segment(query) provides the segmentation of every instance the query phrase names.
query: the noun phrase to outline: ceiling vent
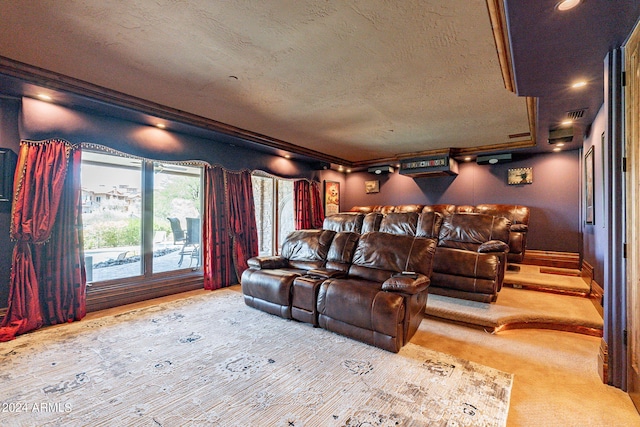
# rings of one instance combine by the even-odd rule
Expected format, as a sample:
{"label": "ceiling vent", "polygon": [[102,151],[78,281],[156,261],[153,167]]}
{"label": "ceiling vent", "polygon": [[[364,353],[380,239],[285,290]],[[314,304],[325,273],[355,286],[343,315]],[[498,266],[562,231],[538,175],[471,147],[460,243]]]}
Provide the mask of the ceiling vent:
{"label": "ceiling vent", "polygon": [[586,111],[587,110],[583,108],[583,109],[576,110],[567,112],[567,117],[572,120],[576,120],[581,119],[584,115]]}
{"label": "ceiling vent", "polygon": [[387,165],[382,165],[384,166],[377,166],[368,168],[368,172],[371,173],[377,174],[377,175],[389,173],[393,173],[395,169],[391,166]]}
{"label": "ceiling vent", "polygon": [[565,143],[570,143],[573,139],[573,129],[572,125],[567,127],[555,128],[549,129],[549,136],[548,143],[550,144]]}
{"label": "ceiling vent", "polygon": [[476,160],[477,164],[482,165],[490,164],[490,165],[509,162],[512,160],[512,156],[509,152],[508,154],[499,154],[482,156],[478,156]]}

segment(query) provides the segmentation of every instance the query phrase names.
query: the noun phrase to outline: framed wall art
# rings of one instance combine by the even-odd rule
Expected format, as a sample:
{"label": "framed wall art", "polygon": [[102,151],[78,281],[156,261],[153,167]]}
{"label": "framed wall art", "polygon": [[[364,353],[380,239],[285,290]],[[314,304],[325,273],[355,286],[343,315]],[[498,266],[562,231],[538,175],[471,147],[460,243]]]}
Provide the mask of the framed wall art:
{"label": "framed wall art", "polygon": [[340,182],[328,181],[324,180],[324,207],[326,216],[335,214],[340,212]]}
{"label": "framed wall art", "polygon": [[532,167],[526,168],[516,168],[508,169],[508,177],[507,182],[509,185],[513,185],[532,184],[533,182],[533,176]]}
{"label": "framed wall art", "polygon": [[379,180],[372,180],[370,181],[365,181],[365,192],[368,194],[375,193],[379,193]]}
{"label": "framed wall art", "polygon": [[584,206],[585,224],[595,224],[594,211],[594,149],[592,145],[585,155],[584,160]]}

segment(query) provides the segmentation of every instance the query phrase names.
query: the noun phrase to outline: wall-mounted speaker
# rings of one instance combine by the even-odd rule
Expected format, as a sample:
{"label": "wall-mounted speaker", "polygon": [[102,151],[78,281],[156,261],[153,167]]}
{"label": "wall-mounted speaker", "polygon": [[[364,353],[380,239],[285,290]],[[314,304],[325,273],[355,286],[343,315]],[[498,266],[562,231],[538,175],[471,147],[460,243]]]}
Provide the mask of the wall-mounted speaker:
{"label": "wall-mounted speaker", "polygon": [[512,156],[509,152],[508,154],[499,154],[482,156],[478,156],[476,160],[477,164],[482,165],[489,164],[491,165],[500,163],[504,163],[512,161]]}
{"label": "wall-mounted speaker", "polygon": [[391,166],[387,165],[382,165],[384,166],[377,166],[368,168],[368,172],[371,173],[377,174],[377,175],[389,173],[393,173],[395,169]]}

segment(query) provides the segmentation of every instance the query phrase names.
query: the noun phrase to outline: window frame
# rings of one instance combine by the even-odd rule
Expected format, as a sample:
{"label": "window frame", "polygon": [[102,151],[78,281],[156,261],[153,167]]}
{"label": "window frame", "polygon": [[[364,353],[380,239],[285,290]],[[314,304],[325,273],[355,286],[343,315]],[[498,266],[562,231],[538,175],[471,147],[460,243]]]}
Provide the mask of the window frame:
{"label": "window frame", "polygon": [[[280,204],[279,189],[283,182],[289,182],[293,183],[296,180],[292,179],[283,178],[260,171],[254,171],[251,178],[255,177],[272,180],[272,199],[271,214],[273,218],[271,240],[271,255],[279,255],[281,246],[281,244],[286,236],[281,236],[280,229],[280,225],[281,217],[279,208]],[[257,199],[257,195],[254,193],[254,204]],[[290,197],[294,198],[293,190]],[[256,217],[256,223],[259,220]]]}
{"label": "window frame", "polygon": [[200,212],[204,212],[204,182],[206,162],[192,161],[185,162],[149,159],[131,155],[94,144],[83,145],[83,151],[141,160],[141,240],[140,244],[141,258],[141,271],[137,275],[126,277],[87,283],[87,311],[90,312],[177,293],[204,288],[204,278],[201,263],[195,267],[191,266],[170,271],[153,272],[153,217],[154,167],[156,163],[183,165],[202,168],[200,176]]}

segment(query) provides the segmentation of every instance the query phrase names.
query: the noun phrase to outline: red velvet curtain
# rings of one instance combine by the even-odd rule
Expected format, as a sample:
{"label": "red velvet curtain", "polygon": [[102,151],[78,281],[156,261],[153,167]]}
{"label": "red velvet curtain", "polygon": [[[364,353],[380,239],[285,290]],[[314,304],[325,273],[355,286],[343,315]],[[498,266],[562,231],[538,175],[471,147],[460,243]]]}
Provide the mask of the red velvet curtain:
{"label": "red velvet curtain", "polygon": [[248,170],[237,173],[226,172],[226,183],[228,191],[229,220],[230,228],[233,238],[233,251],[235,268],[238,279],[248,267],[248,260],[252,257],[257,256],[259,252],[258,237],[251,174]]}
{"label": "red velvet curtain", "polygon": [[324,212],[322,196],[320,189],[320,183],[314,181],[311,184],[310,192],[311,194],[311,198],[312,222],[312,227],[318,229],[322,229],[325,216]]}
{"label": "red velvet curtain", "polygon": [[80,175],[81,151],[77,149],[70,153],[68,170],[55,223],[49,241],[44,245],[36,245],[34,249],[40,294],[41,308],[45,324],[57,324],[82,319],[86,314],[86,277],[84,261],[84,253],[82,241],[82,209]]}
{"label": "red velvet curtain", "polygon": [[[0,328],[0,341],[6,341],[43,325],[82,318],[85,313],[85,289],[84,268],[81,245],[80,210],[78,205],[80,198],[80,151],[75,149],[67,141],[50,140],[39,142],[22,142],[14,183],[14,200],[12,208],[11,236],[16,242],[13,253],[8,308]],[[73,242],[63,246],[64,241]]]}
{"label": "red velvet curtain", "polygon": [[204,204],[203,227],[203,251],[202,255],[203,259],[204,289],[212,290],[231,285],[234,281],[235,277],[232,261],[231,238],[228,225],[224,181],[224,172],[222,167],[207,167],[205,172],[204,193],[205,197]]}
{"label": "red velvet curtain", "polygon": [[211,290],[232,285],[238,283],[242,273],[248,267],[247,262],[249,258],[258,254],[258,242],[251,176],[248,171],[237,173],[226,172],[220,167],[211,167],[206,169],[205,182],[205,201],[203,231],[203,254],[204,288]]}
{"label": "red velvet curtain", "polygon": [[294,182],[295,214],[295,224],[296,230],[309,229],[318,229],[322,228],[324,217],[324,211],[322,205],[322,200],[318,183],[305,180],[298,180]]}

